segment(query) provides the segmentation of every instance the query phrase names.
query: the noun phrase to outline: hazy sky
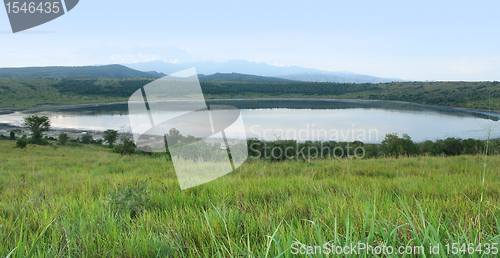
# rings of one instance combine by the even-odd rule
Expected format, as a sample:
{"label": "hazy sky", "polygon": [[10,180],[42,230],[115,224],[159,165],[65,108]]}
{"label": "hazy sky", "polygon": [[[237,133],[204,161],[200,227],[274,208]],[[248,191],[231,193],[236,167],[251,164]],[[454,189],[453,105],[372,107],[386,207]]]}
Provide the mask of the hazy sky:
{"label": "hazy sky", "polygon": [[79,4],[67,14],[53,21],[24,32],[12,34],[6,12],[0,9],[0,67],[63,65],[84,65],[139,62],[159,59],[171,62],[180,62],[202,60],[224,61],[228,59],[243,59],[277,65],[294,65],[331,71],[348,71],[382,77],[393,77],[411,80],[500,80],[500,32],[499,25],[500,1],[428,1],[420,0],[374,1],[271,1],[246,1],[230,0],[226,1],[104,0],[80,0]]}

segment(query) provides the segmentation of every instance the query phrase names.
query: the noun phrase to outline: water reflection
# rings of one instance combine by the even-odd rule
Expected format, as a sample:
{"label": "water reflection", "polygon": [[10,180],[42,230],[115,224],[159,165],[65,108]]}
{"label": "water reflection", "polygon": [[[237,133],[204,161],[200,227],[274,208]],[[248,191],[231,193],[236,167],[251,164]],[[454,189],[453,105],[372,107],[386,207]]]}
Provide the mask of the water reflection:
{"label": "water reflection", "polygon": [[[499,128],[499,115],[486,112],[442,107],[434,107],[414,104],[374,101],[342,100],[282,99],[260,99],[258,100],[207,100],[207,104],[230,105],[240,108],[248,137],[255,137],[267,140],[281,139],[316,140],[360,140],[366,142],[380,142],[387,133],[409,134],[416,141],[430,140],[449,137],[472,138],[485,139],[487,135],[487,127],[493,127],[492,137],[496,138],[500,137]],[[99,130],[114,129],[122,131],[130,130],[128,115],[127,104],[110,104],[112,105],[92,106],[54,109],[42,111],[29,111],[0,115],[0,123],[21,124],[23,115],[32,114],[45,115],[51,118],[52,126],[58,128],[67,128],[87,130]],[[185,103],[181,101],[176,106],[178,110],[165,112],[164,117],[170,117],[180,111]]]}

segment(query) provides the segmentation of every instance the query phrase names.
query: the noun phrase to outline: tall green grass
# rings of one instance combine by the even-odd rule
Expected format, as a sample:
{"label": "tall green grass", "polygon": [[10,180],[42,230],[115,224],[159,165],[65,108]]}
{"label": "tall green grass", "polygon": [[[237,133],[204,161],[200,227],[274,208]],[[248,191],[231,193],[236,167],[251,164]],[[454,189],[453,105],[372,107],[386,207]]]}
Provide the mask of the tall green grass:
{"label": "tall green grass", "polygon": [[[101,147],[57,147],[29,145],[26,149],[17,149],[12,141],[0,141],[0,256],[23,257],[208,257],[292,257],[292,244],[309,246],[320,245],[327,242],[339,245],[362,242],[376,246],[424,245],[426,252],[429,245],[441,244],[441,256],[446,257],[446,243],[499,243],[500,156],[491,156],[486,160],[488,173],[479,173],[485,161],[482,156],[425,157],[354,160],[320,160],[309,163],[298,161],[272,162],[250,160],[234,172],[204,185],[180,191],[172,164],[160,157],[134,156],[121,156]],[[466,253],[456,257],[469,257]]]}

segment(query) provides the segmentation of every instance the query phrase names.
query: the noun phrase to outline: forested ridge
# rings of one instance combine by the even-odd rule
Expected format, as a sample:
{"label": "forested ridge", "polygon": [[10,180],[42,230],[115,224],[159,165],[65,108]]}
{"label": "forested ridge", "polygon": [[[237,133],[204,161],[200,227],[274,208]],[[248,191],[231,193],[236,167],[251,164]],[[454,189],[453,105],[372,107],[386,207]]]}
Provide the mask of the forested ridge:
{"label": "forested ridge", "polygon": [[[337,99],[358,99],[400,101],[441,106],[449,106],[482,109],[500,110],[500,82],[398,82],[375,84],[366,83],[362,84],[344,83],[310,82],[246,82],[224,81],[200,81],[206,99],[215,98],[227,99],[236,98],[314,98]],[[42,104],[72,104],[98,102],[124,101],[139,88],[155,79],[38,79],[16,78],[0,78],[0,107],[26,108]]]}
{"label": "forested ridge", "polygon": [[[293,94],[316,95],[338,95],[348,93],[371,90],[376,90],[380,88],[375,84],[324,83],[306,82],[242,82],[220,81],[202,81],[200,83],[204,94],[209,95],[217,95],[226,94],[233,95],[253,93],[272,94]],[[62,93],[66,93],[84,95],[95,95],[116,96],[125,97],[129,96],[141,87],[153,80],[147,79],[123,80],[109,81],[104,83],[97,79],[82,80],[74,79],[64,79],[52,85]]]}

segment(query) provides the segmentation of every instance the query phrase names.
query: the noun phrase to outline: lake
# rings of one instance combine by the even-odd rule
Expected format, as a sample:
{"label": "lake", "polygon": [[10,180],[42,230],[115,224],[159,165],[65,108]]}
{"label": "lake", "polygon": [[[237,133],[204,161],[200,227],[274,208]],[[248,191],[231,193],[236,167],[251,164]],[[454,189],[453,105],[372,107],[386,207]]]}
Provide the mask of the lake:
{"label": "lake", "polygon": [[[500,116],[496,113],[455,108],[437,107],[406,103],[378,101],[348,100],[288,99],[244,99],[240,100],[207,100],[207,105],[231,105],[240,109],[242,118],[245,125],[247,138],[253,137],[265,140],[286,139],[295,139],[300,141],[313,140],[326,141],[330,140],[339,141],[351,141],[358,140],[368,143],[380,143],[387,133],[395,133],[399,135],[408,134],[414,141],[435,140],[450,137],[486,139],[490,127],[492,138],[500,138]],[[128,105],[122,103],[77,107],[56,108],[45,110],[14,112],[16,113],[0,115],[0,123],[20,125],[24,116],[32,114],[49,116],[53,128],[64,129],[73,129],[93,131],[103,131],[107,129],[115,129],[121,132],[130,132],[130,124],[128,116]],[[164,115],[171,116],[179,111],[164,111]]]}

